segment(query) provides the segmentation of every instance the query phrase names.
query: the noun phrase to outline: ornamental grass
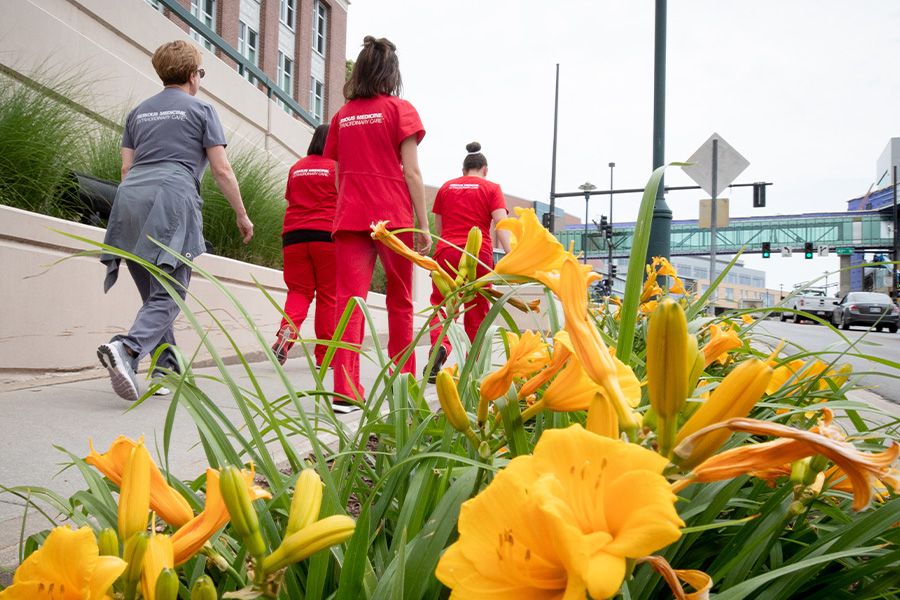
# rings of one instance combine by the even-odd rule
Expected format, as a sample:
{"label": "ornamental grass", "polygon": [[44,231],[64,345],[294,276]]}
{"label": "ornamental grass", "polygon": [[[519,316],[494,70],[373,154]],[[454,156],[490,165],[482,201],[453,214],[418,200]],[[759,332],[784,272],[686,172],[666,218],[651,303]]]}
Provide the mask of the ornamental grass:
{"label": "ornamental grass", "polygon": [[[241,347],[230,349],[244,362],[241,386],[223,366],[218,379],[239,416],[229,417],[198,387],[186,359],[183,374],[166,376],[173,393],[169,422],[157,424],[168,441],[173,419],[192,418],[210,468],[193,480],[181,482],[155,465],[167,465],[167,443],[149,463],[141,441],[118,439],[108,452],[70,458],[88,486],[69,499],[44,489],[7,488],[30,508],[51,504],[68,520],[62,528],[48,518],[47,529],[23,541],[24,562],[0,599],[22,598],[51,586],[65,598],[144,598],[473,599],[716,599],[900,598],[900,502],[894,501],[898,461],[897,419],[853,398],[863,375],[844,365],[844,356],[861,354],[854,344],[821,352],[789,352],[742,312],[711,316],[706,295],[688,296],[667,260],[652,257],[646,284],[643,269],[630,269],[624,297],[597,306],[587,303],[590,278],[571,253],[548,238],[531,210],[524,212],[502,226],[514,232],[512,251],[501,269],[476,280],[469,255],[446,286],[443,327],[461,361],[440,371],[435,389],[396,369],[377,339],[364,352],[381,367],[354,427],[336,417],[319,372],[312,390],[295,390],[248,315],[226,287],[189,262],[235,303],[285,386],[283,396],[265,397]],[[653,203],[663,170],[658,169],[645,189],[631,264],[644,265]],[[472,344],[454,318],[475,294],[484,294],[493,305]],[[541,290],[540,307],[525,301],[524,290]],[[218,364],[222,358],[204,335],[200,337]],[[73,558],[59,565],[61,543]],[[329,346],[328,364],[339,341],[319,340]],[[427,343],[428,330],[421,330],[415,343]],[[347,512],[352,495],[360,510]],[[510,311],[525,310],[518,322]]]}

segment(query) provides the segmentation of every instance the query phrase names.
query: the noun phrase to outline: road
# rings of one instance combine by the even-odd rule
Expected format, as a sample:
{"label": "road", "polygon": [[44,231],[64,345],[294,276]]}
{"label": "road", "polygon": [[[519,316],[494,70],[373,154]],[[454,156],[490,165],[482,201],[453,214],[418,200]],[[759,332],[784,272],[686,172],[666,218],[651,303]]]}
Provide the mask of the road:
{"label": "road", "polygon": [[798,324],[787,322],[783,323],[773,319],[767,319],[754,325],[754,332],[759,341],[774,348],[781,338],[790,343],[787,352],[828,350],[830,359],[841,353],[870,355],[895,364],[888,365],[854,356],[845,356],[838,359],[838,364],[848,362],[853,365],[855,373],[870,372],[862,380],[862,385],[871,388],[872,392],[893,403],[900,405],[900,334],[880,333],[860,327],[838,332],[814,322],[805,322]]}

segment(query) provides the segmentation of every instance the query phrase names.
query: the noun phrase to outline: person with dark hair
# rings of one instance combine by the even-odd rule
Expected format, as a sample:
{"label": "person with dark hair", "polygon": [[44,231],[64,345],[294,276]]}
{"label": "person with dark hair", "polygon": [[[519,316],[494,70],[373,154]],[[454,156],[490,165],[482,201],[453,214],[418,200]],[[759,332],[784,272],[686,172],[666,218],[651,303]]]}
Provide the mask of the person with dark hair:
{"label": "person with dark hair", "polygon": [[[466,145],[467,154],[463,161],[462,176],[444,183],[437,193],[432,211],[435,215],[435,224],[439,239],[433,259],[449,273],[458,268],[462,252],[459,248],[465,248],[470,229],[477,226],[482,232],[482,244],[478,258],[480,263],[477,269],[477,277],[484,276],[493,265],[493,251],[492,232],[496,233],[497,240],[505,253],[510,251],[509,232],[495,229],[496,223],[508,215],[503,193],[499,185],[487,180],[488,166],[486,157],[480,152],[481,146],[477,141]],[[428,377],[428,382],[433,383],[451,350],[451,345],[446,335],[438,346],[442,331],[441,322],[443,318],[439,312],[432,317],[430,334],[434,361]],[[488,300],[479,294],[465,305],[464,326],[469,339],[473,340],[490,307]],[[434,284],[431,299],[432,306],[439,306],[444,300],[444,296]]]}
{"label": "person with dark hair", "polygon": [[[417,220],[420,233],[402,232],[396,236],[409,246],[424,254],[431,248],[422,177],[418,162],[417,146],[426,133],[417,112],[409,102],[398,97],[402,84],[396,48],[388,39],[367,36],[343,91],[347,102],[333,117],[323,156],[337,160],[338,184],[337,212],[333,228],[337,264],[341,265],[341,275],[336,284],[336,320],[341,317],[351,298],[367,296],[376,258],[380,258],[387,280],[386,299],[389,333],[388,352],[396,362],[411,348],[413,338],[412,263],[371,238],[371,224],[388,220],[390,230],[413,228]],[[358,351],[338,348],[335,355],[334,372],[335,412],[349,412],[359,407],[344,398],[363,401],[365,388],[360,384]],[[360,347],[363,337],[364,325],[361,310],[353,311],[341,341]],[[399,366],[402,373],[415,372],[415,356],[410,352],[410,357]]]}
{"label": "person with dark hair", "polygon": [[[291,348],[299,336],[299,329],[307,316],[311,301],[316,300],[315,333],[318,340],[328,340],[332,338],[335,326],[334,314],[336,269],[335,251],[331,233],[334,221],[337,197],[334,161],[322,156],[329,130],[328,123],[316,128],[307,151],[307,156],[301,159],[290,169],[285,196],[288,202],[285,214],[282,238],[283,248],[283,275],[288,291],[284,308],[287,318],[283,318],[272,350],[279,362],[283,365]],[[321,366],[328,347],[322,344],[315,344],[316,365]]]}
{"label": "person with dark hair", "polygon": [[[225,152],[226,138],[218,116],[212,105],[195,98],[205,71],[200,67],[202,55],[196,46],[186,40],[164,43],[152,55],[152,64],[165,87],[161,92],[142,102],[127,116],[122,142],[122,183],[118,186],[105,237],[105,244],[130,253],[156,266],[167,275],[176,292],[184,300],[192,270],[174,254],[160,247],[157,241],[191,261],[206,251],[202,225],[200,182],[208,164],[218,186],[236,214],[236,223],[245,244],[253,236],[253,224],[247,216],[236,179]],[[179,312],[179,306],[162,284],[144,267],[134,261],[125,261],[143,302],[128,333],[114,336],[110,342],[99,346],[97,354],[102,365],[108,369],[114,391],[123,399],[133,402],[139,399],[136,373],[140,359],[162,348],[155,367],[178,371],[178,362],[172,348],[175,344],[173,324]],[[120,258],[104,253],[100,259],[108,266],[104,288],[107,292],[117,280]],[[157,387],[156,394],[168,393],[165,387]]]}

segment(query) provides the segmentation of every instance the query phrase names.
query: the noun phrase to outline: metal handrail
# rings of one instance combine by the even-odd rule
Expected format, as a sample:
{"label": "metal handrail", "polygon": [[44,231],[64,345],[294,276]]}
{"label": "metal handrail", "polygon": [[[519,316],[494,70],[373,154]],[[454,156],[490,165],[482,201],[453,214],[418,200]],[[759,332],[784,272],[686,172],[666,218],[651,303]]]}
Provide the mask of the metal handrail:
{"label": "metal handrail", "polygon": [[269,98],[276,97],[308,124],[313,127],[320,125],[321,123],[300,106],[292,97],[273,81],[258,67],[250,62],[225,40],[187,10],[176,0],[156,0],[167,8],[198,33],[232,60],[248,71],[263,85],[267,88],[267,94]]}

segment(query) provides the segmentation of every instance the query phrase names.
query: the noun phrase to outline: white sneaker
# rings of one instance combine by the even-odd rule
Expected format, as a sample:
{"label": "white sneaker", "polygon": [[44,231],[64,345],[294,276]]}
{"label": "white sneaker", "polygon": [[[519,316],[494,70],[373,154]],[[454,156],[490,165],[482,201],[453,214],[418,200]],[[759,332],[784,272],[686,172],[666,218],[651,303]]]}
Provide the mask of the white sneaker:
{"label": "white sneaker", "polygon": [[103,367],[108,369],[113,389],[117,395],[129,402],[135,402],[140,398],[136,375],[131,366],[131,361],[124,344],[120,341],[115,341],[100,345],[97,350],[97,355]]}
{"label": "white sneaker", "polygon": [[362,410],[362,408],[355,404],[344,401],[338,400],[334,400],[332,404],[333,411],[338,414],[348,414]]}
{"label": "white sneaker", "polygon": [[166,396],[170,394],[171,394],[171,390],[168,388],[164,386],[160,385],[153,393],[154,396]]}

